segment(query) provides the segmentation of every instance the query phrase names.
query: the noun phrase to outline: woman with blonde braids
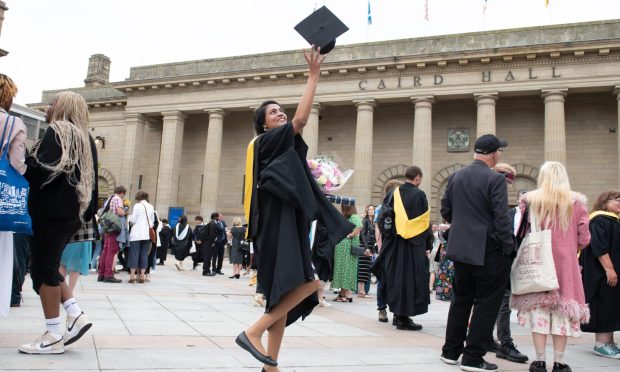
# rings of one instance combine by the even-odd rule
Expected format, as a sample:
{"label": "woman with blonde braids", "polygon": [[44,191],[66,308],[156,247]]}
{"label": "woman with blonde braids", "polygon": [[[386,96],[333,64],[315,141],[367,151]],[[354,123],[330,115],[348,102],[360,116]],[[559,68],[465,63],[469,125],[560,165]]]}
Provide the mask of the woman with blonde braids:
{"label": "woman with blonde braids", "polygon": [[[59,354],[64,352],[64,347],[78,340],[92,325],[80,308],[59,272],[60,261],[63,249],[76,230],[86,222],[93,218],[96,210],[97,192],[97,157],[95,144],[88,132],[89,117],[86,103],[81,95],[67,91],[57,94],[48,107],[46,119],[50,124],[41,141],[26,158],[27,169],[25,176],[30,183],[29,210],[32,219],[33,233],[31,244],[31,276],[34,290],[40,295],[46,326],[45,333],[32,343],[19,346],[19,352],[30,354]],[[67,314],[66,322],[67,328],[63,335],[59,313],[59,306],[61,302]]]}
{"label": "woman with blonde braids", "polygon": [[[17,92],[17,88],[13,81],[6,75],[0,74],[0,135],[6,131],[5,137],[7,137],[0,146],[4,152],[5,146],[9,146],[8,152],[8,156],[10,163],[21,175],[26,171],[25,161],[25,154],[26,128],[21,119],[7,114],[12,105],[13,99]],[[8,316],[11,299],[11,292],[14,260],[13,255],[14,251],[13,244],[13,232],[3,230],[0,234],[0,316]],[[19,279],[23,279],[26,274],[22,275],[18,273]],[[12,125],[13,127],[12,132],[9,134]],[[18,287],[21,288],[21,282]]]}

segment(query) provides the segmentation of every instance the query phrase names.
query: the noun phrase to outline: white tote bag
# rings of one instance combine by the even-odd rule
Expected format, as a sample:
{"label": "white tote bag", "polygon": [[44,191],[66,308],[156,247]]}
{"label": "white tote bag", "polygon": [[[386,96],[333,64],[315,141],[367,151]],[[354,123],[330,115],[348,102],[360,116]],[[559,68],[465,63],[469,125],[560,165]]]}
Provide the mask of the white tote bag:
{"label": "white tote bag", "polygon": [[552,251],[552,241],[551,230],[540,230],[539,224],[534,214],[530,210],[530,223],[531,229],[529,234],[525,237],[520,246],[512,266],[510,278],[512,293],[518,295],[555,290],[559,288]]}

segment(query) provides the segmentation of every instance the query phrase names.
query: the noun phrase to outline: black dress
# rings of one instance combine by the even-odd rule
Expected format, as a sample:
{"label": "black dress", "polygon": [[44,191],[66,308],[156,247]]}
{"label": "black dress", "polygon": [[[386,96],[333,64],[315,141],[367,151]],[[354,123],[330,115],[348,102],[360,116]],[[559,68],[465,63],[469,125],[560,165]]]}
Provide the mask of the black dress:
{"label": "black dress", "polygon": [[[330,267],[329,261],[333,260],[333,247],[354,228],[326,199],[311,175],[306,162],[307,146],[300,135],[296,135],[291,122],[260,135],[254,142],[254,162],[252,178],[252,193],[249,202],[251,206],[248,221],[248,237],[254,242],[255,258],[258,268],[258,283],[266,299],[266,313],[278,304],[284,295],[305,283],[316,279],[313,267],[313,253],[309,246],[309,224],[315,219],[326,228],[323,247],[331,247],[331,251],[318,251],[317,260],[326,263],[321,267]],[[299,319],[309,315],[318,302],[317,294],[313,293],[294,308],[287,315],[287,326]]]}
{"label": "black dress", "polygon": [[[375,253],[375,228],[373,223],[367,216],[363,220],[363,226],[360,235],[361,244],[367,249],[369,249],[371,253]],[[358,257],[358,274],[357,283],[365,283],[369,281],[370,277],[370,268],[372,261],[371,256],[364,256],[366,255]]]}
{"label": "black dress", "polygon": [[620,285],[611,288],[607,283],[606,274],[598,258],[605,254],[609,254],[616,273],[620,273],[620,223],[618,219],[607,215],[598,215],[591,220],[589,225],[591,236],[590,245],[583,250],[580,257],[580,263],[583,268],[583,281],[586,303],[589,304],[591,316],[589,323],[581,325],[582,332],[602,333],[620,331]]}
{"label": "black dress", "polygon": [[[191,229],[188,225],[184,224],[184,225],[177,224],[173,230],[172,239],[171,244],[173,248],[176,260],[182,261],[189,255],[189,251],[193,240],[193,234]],[[181,240],[180,237],[183,231],[187,226],[187,234]]]}
{"label": "black dress", "polygon": [[233,226],[231,229],[232,241],[229,258],[231,264],[241,264],[243,261],[243,253],[240,249],[240,242],[245,239],[246,228],[242,226]]}

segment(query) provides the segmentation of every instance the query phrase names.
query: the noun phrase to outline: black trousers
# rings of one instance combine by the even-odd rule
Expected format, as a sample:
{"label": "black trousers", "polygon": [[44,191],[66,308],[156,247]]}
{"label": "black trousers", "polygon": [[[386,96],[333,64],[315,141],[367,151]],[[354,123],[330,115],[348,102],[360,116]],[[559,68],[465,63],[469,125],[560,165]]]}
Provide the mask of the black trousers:
{"label": "black trousers", "polygon": [[477,266],[458,262],[454,262],[455,273],[454,284],[454,292],[449,311],[446,332],[446,339],[442,351],[445,356],[455,359],[463,353],[462,365],[474,365],[482,362],[482,358],[486,353],[486,345],[492,337],[493,329],[509,278],[510,268],[510,258],[498,249],[486,252],[484,266]]}
{"label": "black trousers", "polygon": [[222,269],[225,250],[225,243],[215,243],[214,248],[214,255],[212,261],[212,270],[215,272],[221,272]]}
{"label": "black trousers", "polygon": [[211,261],[215,258],[217,257],[215,249],[215,246],[209,246],[205,243],[206,244],[202,244],[200,248],[202,253],[203,263],[203,274],[205,274],[210,273]]}
{"label": "black trousers", "polygon": [[22,233],[13,233],[14,255],[14,260],[12,286],[11,304],[20,304],[22,296],[21,295],[23,285],[27,271],[30,259],[30,236]]}
{"label": "black trousers", "polygon": [[511,336],[510,324],[510,320],[511,310],[509,304],[511,293],[511,289],[505,289],[502,299],[497,318],[496,320],[497,338],[502,345],[514,342]]}

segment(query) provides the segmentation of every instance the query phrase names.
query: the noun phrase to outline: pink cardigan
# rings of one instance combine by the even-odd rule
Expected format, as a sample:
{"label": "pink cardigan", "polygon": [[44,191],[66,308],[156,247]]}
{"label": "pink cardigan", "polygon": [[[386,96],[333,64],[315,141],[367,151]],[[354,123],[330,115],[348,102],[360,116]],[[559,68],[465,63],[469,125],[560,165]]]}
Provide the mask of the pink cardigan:
{"label": "pink cardigan", "polygon": [[[590,311],[586,303],[580,270],[578,262],[578,252],[589,244],[590,239],[588,211],[586,206],[587,200],[585,196],[574,192],[573,199],[573,211],[568,229],[565,233],[559,226],[552,229],[552,249],[559,286],[559,290],[521,295],[511,295],[511,307],[523,312],[538,308],[542,308],[555,313],[559,313],[567,317],[572,321],[578,321],[582,323],[588,323],[590,316]],[[520,205],[522,214],[526,205],[527,193]]]}

